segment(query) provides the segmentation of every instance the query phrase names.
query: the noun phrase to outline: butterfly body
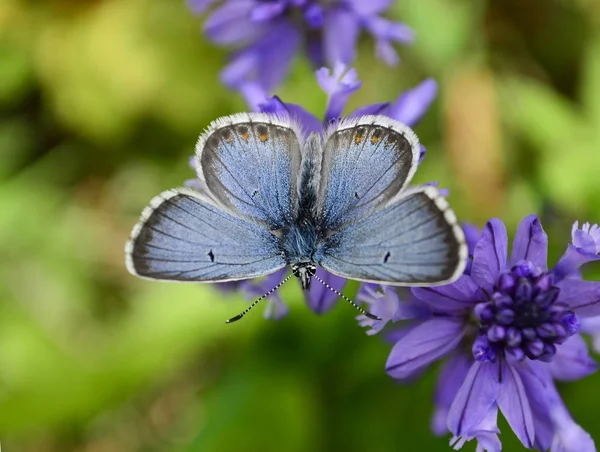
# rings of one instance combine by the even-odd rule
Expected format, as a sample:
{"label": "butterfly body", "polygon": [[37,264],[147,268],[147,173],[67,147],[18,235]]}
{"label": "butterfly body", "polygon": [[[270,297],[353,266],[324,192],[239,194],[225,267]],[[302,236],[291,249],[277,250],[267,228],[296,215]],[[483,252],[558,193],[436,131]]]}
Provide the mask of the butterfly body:
{"label": "butterfly body", "polygon": [[340,121],[322,132],[306,135],[291,119],[255,113],[229,116],[215,121],[199,139],[195,158],[202,191],[183,189],[169,190],[153,199],[143,213],[126,246],[126,264],[131,273],[145,278],[171,281],[222,282],[263,276],[289,266],[306,291],[318,266],[334,274],[351,279],[389,284],[426,286],[447,283],[458,278],[464,269],[467,251],[463,233],[445,199],[436,188],[429,186],[406,187],[418,165],[420,148],[415,134],[406,126],[383,116],[368,116]]}

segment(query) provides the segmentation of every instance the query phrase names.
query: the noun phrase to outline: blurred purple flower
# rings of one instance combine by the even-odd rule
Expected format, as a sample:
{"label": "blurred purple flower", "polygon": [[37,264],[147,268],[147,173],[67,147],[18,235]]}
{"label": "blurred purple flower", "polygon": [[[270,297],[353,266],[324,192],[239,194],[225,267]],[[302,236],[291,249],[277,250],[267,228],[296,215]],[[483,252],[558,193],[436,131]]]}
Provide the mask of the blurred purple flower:
{"label": "blurred purple flower", "polygon": [[[269,97],[266,91],[261,89],[255,84],[247,84],[242,91],[251,110],[283,115],[288,115],[296,120],[302,125],[306,132],[320,132],[331,122],[340,118],[350,96],[360,88],[362,83],[358,79],[358,75],[354,69],[347,69],[344,65],[337,64],[332,72],[324,67],[315,72],[318,84],[328,97],[325,113],[322,120],[318,118],[298,104],[285,103],[277,96]],[[427,79],[414,88],[404,92],[393,102],[388,102],[371,104],[360,107],[347,115],[349,117],[359,117],[365,115],[384,115],[410,126],[414,126],[426,112],[437,94],[438,86],[434,79]]]}
{"label": "blurred purple flower", "polygon": [[315,67],[340,63],[347,65],[354,61],[357,42],[361,31],[365,30],[375,39],[377,56],[391,66],[399,61],[392,43],[410,43],[414,38],[412,30],[404,24],[387,20],[381,16],[391,5],[391,0],[335,0],[327,1],[305,0],[188,0],[189,7],[195,14],[204,14],[210,8],[204,27],[205,33],[215,44],[235,49],[228,64],[221,73],[221,79],[227,86],[240,90],[245,83],[257,83],[264,90],[269,92],[279,85],[285,76],[294,56],[302,46]]}
{"label": "blurred purple flower", "polygon": [[[457,449],[470,439],[478,439],[478,450],[501,451],[496,420],[499,409],[522,443],[528,448],[587,451],[595,450],[591,438],[572,421],[554,387],[553,379],[576,380],[596,371],[597,365],[590,357],[585,343],[578,334],[581,319],[600,314],[600,283],[573,277],[566,278],[559,272],[547,268],[547,237],[537,217],[531,215],[523,219],[516,232],[511,258],[507,261],[508,247],[507,233],[503,223],[497,219],[490,220],[480,235],[471,227],[464,227],[471,258],[464,274],[454,283],[438,287],[412,288],[412,294],[428,308],[431,316],[421,316],[395,344],[387,361],[386,370],[392,377],[403,380],[412,378],[436,360],[447,356],[438,378],[432,427],[437,435],[449,430],[455,435],[450,444]],[[560,262],[574,249],[570,246]]]}

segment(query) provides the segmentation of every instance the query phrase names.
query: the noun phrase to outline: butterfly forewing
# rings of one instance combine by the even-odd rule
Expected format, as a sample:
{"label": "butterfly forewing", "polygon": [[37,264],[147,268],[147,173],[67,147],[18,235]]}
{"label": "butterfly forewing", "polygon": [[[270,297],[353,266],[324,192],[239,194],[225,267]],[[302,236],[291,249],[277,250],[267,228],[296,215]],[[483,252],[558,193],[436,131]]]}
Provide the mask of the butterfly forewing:
{"label": "butterfly forewing", "polygon": [[462,229],[457,225],[455,216],[438,190],[432,187],[418,187],[406,191],[390,202],[387,206],[340,229],[329,237],[324,248],[323,256],[319,264],[332,273],[348,278],[379,283],[403,285],[436,285],[455,280],[464,270],[467,250]]}
{"label": "butterfly forewing", "polygon": [[286,264],[279,250],[276,237],[260,226],[235,217],[207,202],[197,193],[188,189],[166,191],[152,200],[149,206],[145,209],[139,222],[134,228],[130,239],[126,246],[126,262],[128,270],[135,275],[151,279],[178,281],[215,282],[243,279],[265,275],[282,268]]}
{"label": "butterfly forewing", "polygon": [[416,170],[419,157],[419,145],[417,137],[407,126],[384,116],[364,116],[357,119],[343,120],[326,134],[323,153],[322,176],[319,193],[319,207],[322,225],[327,229],[335,230],[343,224],[354,221],[385,204],[407,185]]}
{"label": "butterfly forewing", "polygon": [[270,229],[279,229],[291,223],[297,196],[297,177],[300,166],[300,134],[288,119],[259,113],[249,113],[225,117],[213,122],[206,133],[201,136],[196,148],[196,157],[200,176],[204,182],[210,197],[234,215],[238,215],[254,222],[264,224]]}

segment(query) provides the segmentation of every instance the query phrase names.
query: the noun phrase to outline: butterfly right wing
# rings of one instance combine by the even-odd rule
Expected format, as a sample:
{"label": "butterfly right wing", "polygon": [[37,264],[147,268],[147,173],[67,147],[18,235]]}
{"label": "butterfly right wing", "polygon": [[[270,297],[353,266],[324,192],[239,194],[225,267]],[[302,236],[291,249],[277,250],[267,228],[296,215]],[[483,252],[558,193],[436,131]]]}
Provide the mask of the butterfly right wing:
{"label": "butterfly right wing", "polygon": [[458,278],[464,270],[468,250],[463,233],[446,201],[435,187],[416,187],[402,193],[383,208],[337,230],[328,237],[318,262],[327,271],[342,277],[369,282],[406,286],[417,285],[421,286],[438,285],[451,282]]}
{"label": "butterfly right wing", "polygon": [[420,151],[418,138],[409,127],[388,117],[367,115],[357,118],[345,119],[334,125],[326,132],[323,151],[321,177],[318,200],[319,220],[322,229],[335,230],[346,223],[350,223],[375,211],[399,193],[410,181],[417,169]]}
{"label": "butterfly right wing", "polygon": [[282,268],[286,265],[278,246],[278,239],[263,227],[233,216],[203,199],[199,193],[189,189],[177,189],[166,191],[154,198],[143,212],[139,223],[134,227],[125,249],[127,270],[134,275],[150,279],[175,281],[220,282],[251,278],[266,275]]}

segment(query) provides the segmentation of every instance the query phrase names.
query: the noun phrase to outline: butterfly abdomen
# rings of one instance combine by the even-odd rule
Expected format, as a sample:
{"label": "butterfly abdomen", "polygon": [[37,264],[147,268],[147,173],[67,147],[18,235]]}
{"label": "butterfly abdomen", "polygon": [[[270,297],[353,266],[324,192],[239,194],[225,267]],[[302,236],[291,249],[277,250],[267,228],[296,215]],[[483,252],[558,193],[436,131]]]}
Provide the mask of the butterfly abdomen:
{"label": "butterfly abdomen", "polygon": [[307,139],[302,149],[302,157],[301,170],[298,176],[298,198],[297,221],[300,224],[304,222],[315,222],[317,217],[319,184],[321,176],[321,170],[322,150],[321,135],[313,132]]}

